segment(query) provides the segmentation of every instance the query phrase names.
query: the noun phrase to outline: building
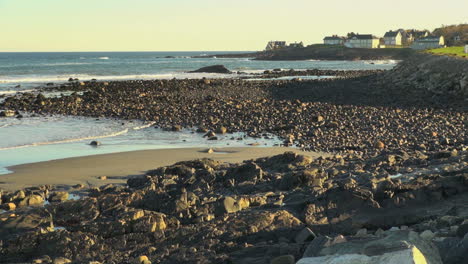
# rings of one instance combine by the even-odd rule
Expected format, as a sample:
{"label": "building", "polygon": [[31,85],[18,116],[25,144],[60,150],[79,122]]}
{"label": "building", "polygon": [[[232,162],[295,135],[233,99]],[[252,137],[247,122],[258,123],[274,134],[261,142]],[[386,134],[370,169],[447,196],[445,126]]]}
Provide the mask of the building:
{"label": "building", "polygon": [[445,41],[443,36],[429,36],[415,40],[413,44],[411,46],[412,49],[421,50],[429,49],[440,48],[445,46]]}
{"label": "building", "polygon": [[290,43],[288,47],[291,48],[303,48],[304,46],[303,42],[293,42],[295,43]]}
{"label": "building", "polygon": [[465,44],[464,52],[468,54],[468,43],[466,46]]}
{"label": "building", "polygon": [[417,30],[413,29],[411,30],[406,30],[406,36],[407,34],[406,42],[407,44],[411,44],[412,43],[417,39],[424,38],[430,35],[428,30]]}
{"label": "building", "polygon": [[373,35],[369,34],[355,34],[355,35],[347,39],[346,43],[345,41],[345,46],[351,48],[369,48],[367,49],[379,48],[380,40],[380,39]]}
{"label": "building", "polygon": [[390,31],[385,33],[384,38],[384,44],[387,46],[401,46],[403,43],[403,36],[400,30],[396,31]]}
{"label": "building", "polygon": [[325,45],[343,45],[345,41],[345,39],[344,37],[340,37],[336,35],[332,35],[334,36],[328,36],[323,39]]}
{"label": "building", "polygon": [[269,41],[265,49],[267,51],[281,49],[286,47],[286,41]]}

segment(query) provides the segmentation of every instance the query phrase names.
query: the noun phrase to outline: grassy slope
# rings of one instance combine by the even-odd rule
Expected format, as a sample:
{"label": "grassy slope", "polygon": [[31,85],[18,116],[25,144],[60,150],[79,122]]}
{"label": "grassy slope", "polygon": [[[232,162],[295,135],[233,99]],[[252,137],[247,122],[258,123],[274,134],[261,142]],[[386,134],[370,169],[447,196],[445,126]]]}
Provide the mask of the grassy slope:
{"label": "grassy slope", "polygon": [[425,52],[438,55],[444,55],[460,57],[468,58],[468,54],[466,53],[464,53],[464,48],[463,46],[459,46],[457,47],[453,47],[441,48],[428,50]]}

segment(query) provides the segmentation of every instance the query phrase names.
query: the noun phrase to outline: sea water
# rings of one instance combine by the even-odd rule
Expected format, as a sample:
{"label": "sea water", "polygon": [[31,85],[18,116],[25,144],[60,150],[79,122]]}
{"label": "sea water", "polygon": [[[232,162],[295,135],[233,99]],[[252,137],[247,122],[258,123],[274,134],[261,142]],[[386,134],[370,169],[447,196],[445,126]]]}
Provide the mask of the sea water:
{"label": "sea water", "polygon": [[[94,79],[99,81],[110,80],[192,78],[208,77],[213,78],[237,78],[243,74],[220,74],[186,73],[205,66],[220,64],[235,72],[256,73],[279,68],[300,70],[313,69],[352,70],[391,69],[396,65],[397,61],[317,61],[313,60],[301,61],[259,61],[246,58],[193,58],[198,56],[230,53],[220,51],[218,52],[88,52],[66,53],[0,53],[0,94],[9,95],[19,92],[32,91],[50,82],[57,84],[66,82],[70,78],[77,78],[83,81]],[[140,122],[136,120],[130,121],[58,116],[30,116],[26,113],[24,118],[0,118],[0,173],[9,173],[6,167],[20,164],[72,157],[148,149],[195,147],[247,146],[252,143],[261,146],[274,146],[281,142],[277,139],[257,139],[245,137],[243,133],[221,136],[218,141],[209,141],[201,135],[193,132],[195,128],[177,132],[171,132],[153,128],[158,124]],[[103,144],[96,148],[89,145],[92,140],[100,140]],[[280,79],[289,79],[288,75]]]}

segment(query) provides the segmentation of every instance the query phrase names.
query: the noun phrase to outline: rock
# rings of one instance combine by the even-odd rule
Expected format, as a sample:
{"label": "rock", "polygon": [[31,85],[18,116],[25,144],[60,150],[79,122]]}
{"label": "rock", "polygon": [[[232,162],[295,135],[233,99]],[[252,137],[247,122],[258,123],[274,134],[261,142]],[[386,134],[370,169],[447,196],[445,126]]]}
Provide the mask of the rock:
{"label": "rock", "polygon": [[94,146],[100,146],[101,144],[101,142],[97,141],[91,141],[89,145]]}
{"label": "rock", "polygon": [[4,220],[5,221],[0,221],[0,237],[5,238],[10,235],[18,234],[24,232],[41,228],[51,231],[50,230],[54,227],[51,215],[47,212],[35,209],[35,211],[24,213],[18,213],[18,215],[11,216]]}
{"label": "rock", "polygon": [[381,255],[373,256],[369,256],[361,254],[346,254],[338,255],[338,254],[309,258],[304,258],[298,261],[297,264],[336,264],[340,263],[353,264],[376,264],[380,263],[393,264],[425,264],[429,263],[421,252],[415,247],[413,246],[407,249],[385,253]]}
{"label": "rock", "polygon": [[358,231],[356,234],[357,237],[363,237],[367,236],[367,229],[364,228],[359,230]]}
{"label": "rock", "polygon": [[53,262],[53,264],[62,264],[71,263],[73,262],[69,259],[61,257],[57,258],[55,258]]}
{"label": "rock", "polygon": [[151,261],[147,258],[149,257],[142,255],[144,256],[139,256],[139,257],[135,259],[134,264],[151,264]]}
{"label": "rock", "polygon": [[210,148],[205,151],[205,152],[209,154],[216,152],[211,148]]}
{"label": "rock", "polygon": [[227,197],[222,198],[218,203],[215,214],[218,216],[228,213],[234,213],[238,211],[242,210],[242,208],[240,204],[239,204],[237,200],[231,197],[227,196]]}
{"label": "rock", "polygon": [[[335,258],[341,255],[352,255],[365,262],[362,263],[391,263],[385,260],[398,259],[402,261],[407,261],[401,263],[411,263],[416,260],[413,256],[423,256],[427,263],[434,264],[441,264],[442,262],[436,246],[429,241],[423,240],[416,232],[408,231],[393,231],[386,236],[381,238],[376,237],[358,240],[351,240],[348,242],[336,243],[332,243],[330,238],[322,239],[316,242],[315,239],[310,243],[315,245],[312,249],[307,248],[304,257],[320,257],[312,261],[318,261],[319,259],[323,261],[336,260]],[[301,263],[316,263],[314,262],[298,262]],[[322,256],[328,256],[325,258],[320,258]],[[372,255],[371,259],[367,258]],[[403,258],[399,257],[406,256]]]}
{"label": "rock", "polygon": [[295,259],[293,255],[284,255],[275,258],[271,260],[270,264],[295,264]]}
{"label": "rock", "polygon": [[24,199],[19,202],[18,205],[20,207],[28,206],[32,206],[43,205],[44,203],[44,199],[42,196],[35,194],[30,194],[32,195],[27,195]]}
{"label": "rock", "polygon": [[2,207],[4,210],[11,211],[16,209],[16,205],[14,203],[10,202],[11,203],[6,203],[2,205]]}
{"label": "rock", "polygon": [[426,230],[420,234],[420,237],[428,241],[431,241],[435,236],[435,234],[430,230]]}
{"label": "rock", "polygon": [[101,180],[107,180],[107,176],[99,176],[98,179]]}
{"label": "rock", "polygon": [[226,74],[231,73],[225,66],[221,65],[215,65],[211,66],[203,67],[197,70],[189,72],[192,73],[221,73]]}
{"label": "rock", "polygon": [[223,126],[219,127],[218,127],[215,132],[217,134],[226,134],[227,132],[227,128]]}
{"label": "rock", "polygon": [[468,251],[468,234],[466,234],[463,239],[462,239],[453,247],[449,249],[444,259],[444,264],[451,264],[466,263],[466,259]]}
{"label": "rock", "polygon": [[182,126],[178,125],[173,125],[171,129],[171,131],[177,132],[182,130]]}
{"label": "rock", "polygon": [[217,135],[212,131],[209,131],[202,137],[209,137],[207,138],[214,137]]}
{"label": "rock", "polygon": [[64,191],[60,191],[58,192],[54,192],[49,196],[48,200],[51,202],[62,202],[68,200],[69,196],[69,193]]}
{"label": "rock", "polygon": [[464,220],[459,226],[456,233],[457,233],[457,236],[463,238],[468,232],[468,219],[466,220]]}
{"label": "rock", "polygon": [[317,237],[316,236],[313,231],[307,227],[303,229],[296,235],[295,240],[295,242],[301,244],[307,241],[310,241]]}
{"label": "rock", "polygon": [[226,178],[234,180],[235,182],[239,182],[250,181],[255,182],[261,180],[263,176],[263,171],[256,163],[252,162],[248,162],[248,163],[242,165],[238,167],[230,169],[226,172]]}
{"label": "rock", "polygon": [[374,147],[377,149],[383,149],[385,148],[385,144],[381,141],[377,141],[374,143]]}
{"label": "rock", "polygon": [[324,117],[319,115],[317,116],[312,117],[312,121],[315,122],[320,122],[324,121]]}
{"label": "rock", "polygon": [[14,117],[16,113],[15,111],[11,110],[3,110],[5,111],[0,111],[0,117]]}

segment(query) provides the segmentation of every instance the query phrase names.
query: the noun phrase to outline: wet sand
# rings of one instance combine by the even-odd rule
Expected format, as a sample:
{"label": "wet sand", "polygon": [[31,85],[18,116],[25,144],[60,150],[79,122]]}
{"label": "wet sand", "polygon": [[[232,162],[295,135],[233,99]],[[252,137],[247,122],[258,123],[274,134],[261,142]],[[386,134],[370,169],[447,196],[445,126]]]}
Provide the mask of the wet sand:
{"label": "wet sand", "polygon": [[[80,157],[63,159],[36,163],[26,164],[8,167],[13,173],[4,175],[0,175],[0,188],[7,190],[16,190],[27,187],[49,184],[54,185],[68,185],[83,184],[86,186],[99,186],[111,183],[114,184],[123,184],[129,176],[138,175],[142,175],[148,170],[154,169],[158,167],[170,165],[177,162],[203,158],[209,158],[220,161],[234,163],[241,162],[246,160],[269,156],[280,154],[286,151],[292,151],[313,157],[317,157],[321,154],[312,152],[304,152],[297,149],[282,147],[265,148],[263,147],[243,147],[239,148],[224,148],[216,149],[215,153],[206,153],[206,148],[165,149],[136,151]],[[106,181],[98,178],[102,176],[107,176]]]}

